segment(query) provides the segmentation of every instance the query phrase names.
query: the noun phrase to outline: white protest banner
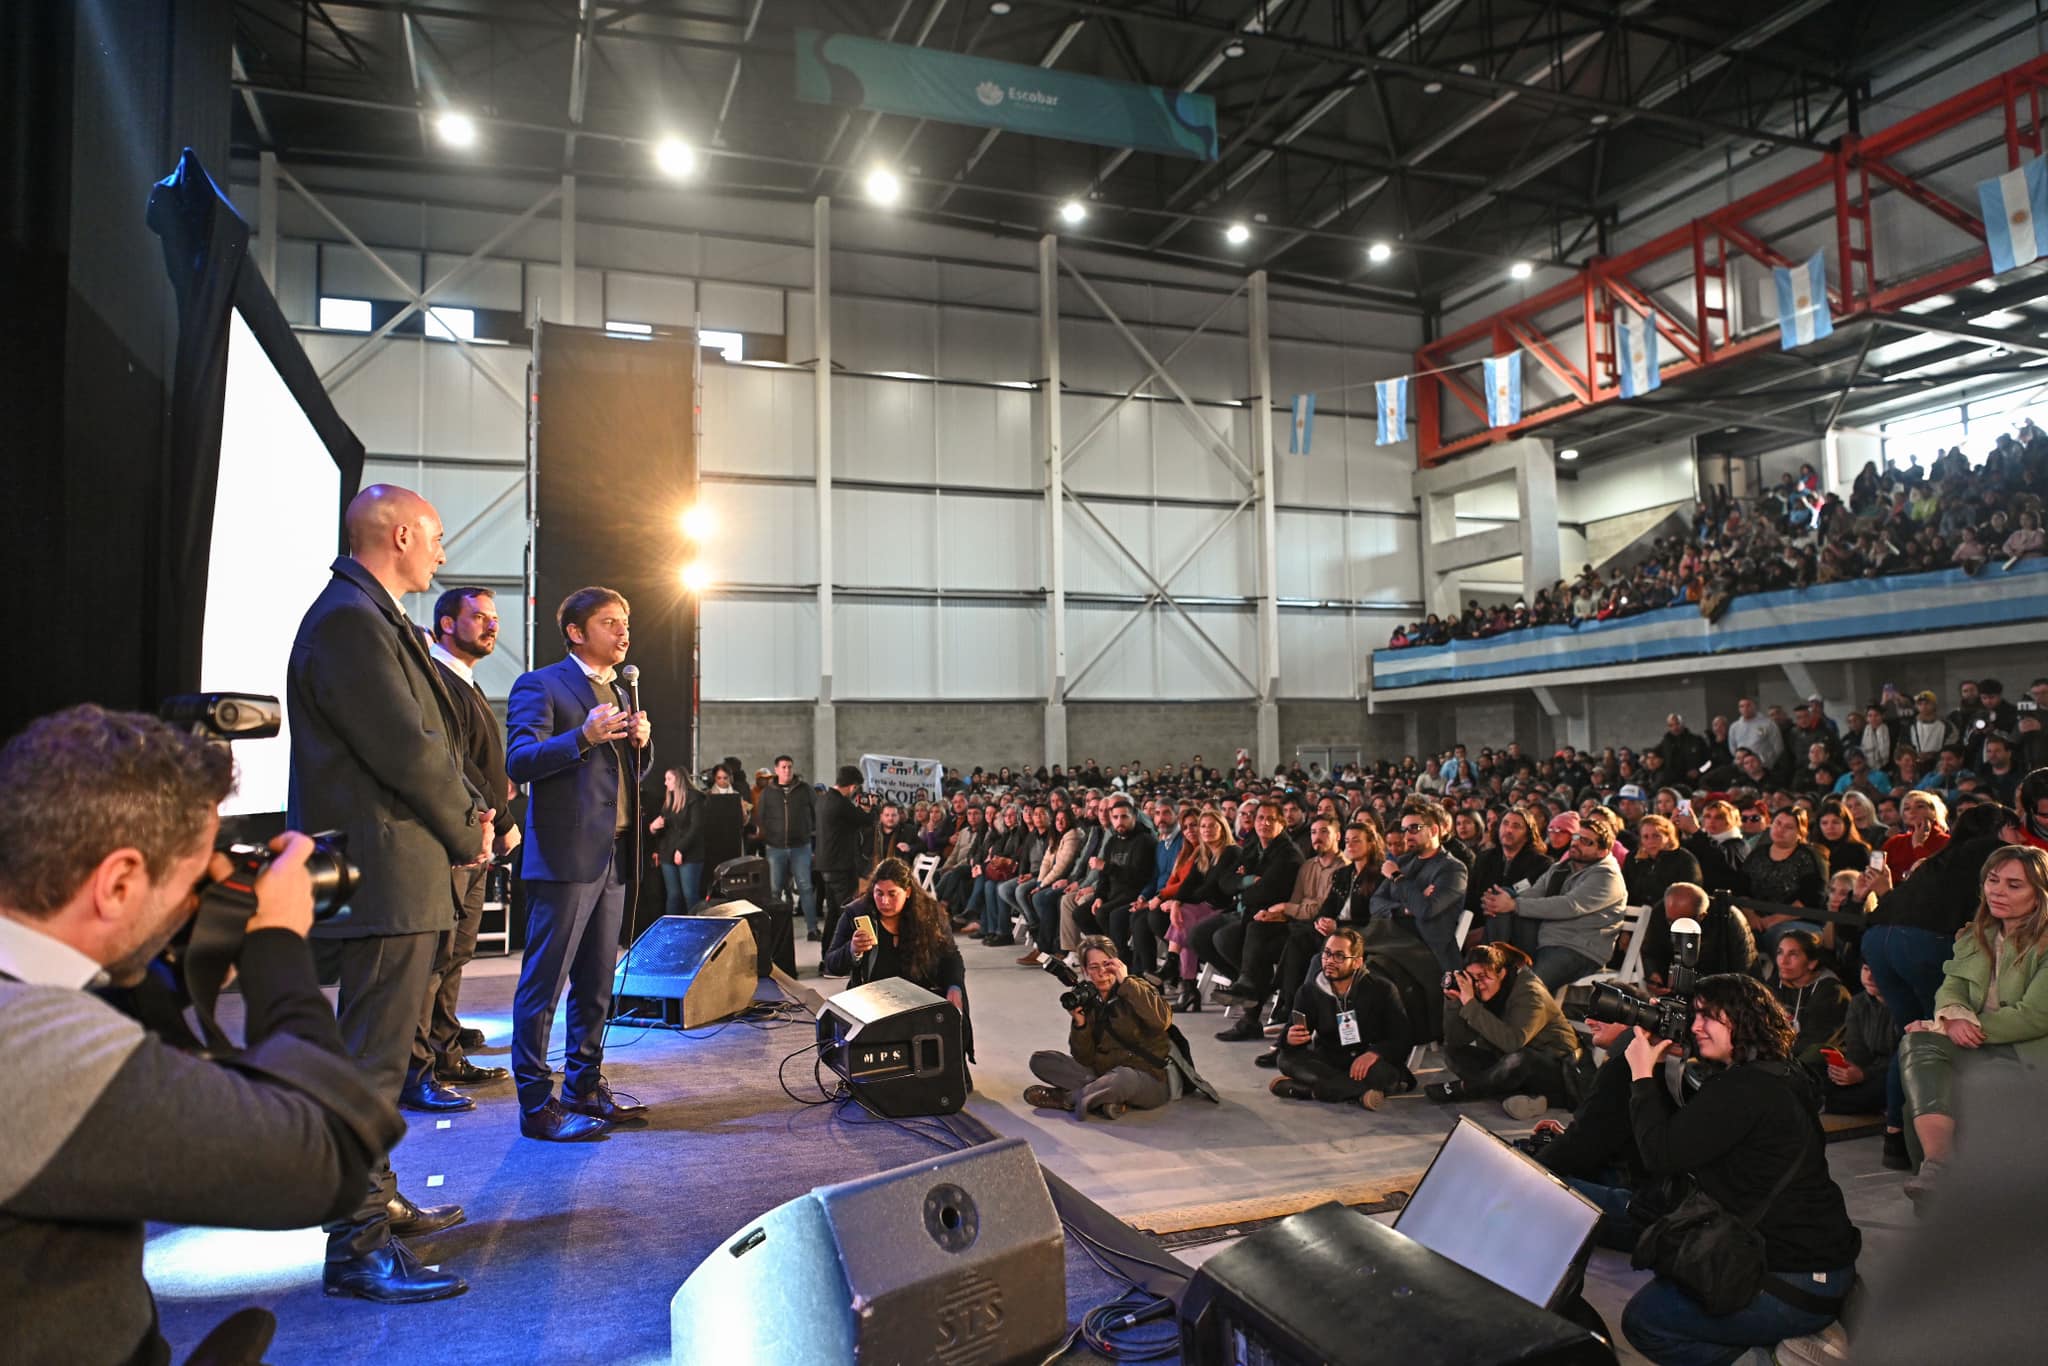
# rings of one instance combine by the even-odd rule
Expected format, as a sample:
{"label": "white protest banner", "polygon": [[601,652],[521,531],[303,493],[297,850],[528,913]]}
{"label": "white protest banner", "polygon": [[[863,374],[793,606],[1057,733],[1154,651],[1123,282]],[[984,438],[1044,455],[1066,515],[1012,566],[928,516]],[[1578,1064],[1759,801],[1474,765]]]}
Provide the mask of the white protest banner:
{"label": "white protest banner", "polygon": [[939,760],[866,754],[860,760],[864,787],[896,802],[911,802],[924,798],[939,798],[942,794],[943,767]]}

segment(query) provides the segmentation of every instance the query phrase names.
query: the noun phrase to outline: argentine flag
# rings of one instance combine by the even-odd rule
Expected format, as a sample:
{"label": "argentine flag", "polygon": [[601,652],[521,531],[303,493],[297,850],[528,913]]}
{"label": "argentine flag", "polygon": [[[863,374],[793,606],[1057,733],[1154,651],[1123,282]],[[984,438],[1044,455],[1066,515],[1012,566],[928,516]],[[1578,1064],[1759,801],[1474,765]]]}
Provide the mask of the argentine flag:
{"label": "argentine flag", "polygon": [[2003,274],[2043,256],[2043,247],[2048,244],[2048,230],[2041,226],[2048,217],[2048,161],[2035,157],[2008,173],[1979,183],[1978,192],[1994,274]]}
{"label": "argentine flag", "polygon": [[1648,314],[1632,324],[1626,315],[1618,315],[1616,320],[1619,388],[1622,399],[1634,399],[1661,386],[1655,314]]}
{"label": "argentine flag", "polygon": [[1310,449],[1315,403],[1315,394],[1295,394],[1292,401],[1289,454],[1307,455]]}
{"label": "argentine flag", "polygon": [[1486,358],[1483,362],[1488,424],[1496,428],[1510,426],[1520,421],[1522,409],[1521,354],[1518,350],[1503,356]]}
{"label": "argentine flag", "polygon": [[1830,335],[1833,329],[1826,288],[1826,266],[1823,252],[1818,252],[1799,266],[1774,268],[1782,350],[1790,350]]}
{"label": "argentine flag", "polygon": [[1378,423],[1376,445],[1383,446],[1397,444],[1406,439],[1406,407],[1409,379],[1405,376],[1375,382]]}

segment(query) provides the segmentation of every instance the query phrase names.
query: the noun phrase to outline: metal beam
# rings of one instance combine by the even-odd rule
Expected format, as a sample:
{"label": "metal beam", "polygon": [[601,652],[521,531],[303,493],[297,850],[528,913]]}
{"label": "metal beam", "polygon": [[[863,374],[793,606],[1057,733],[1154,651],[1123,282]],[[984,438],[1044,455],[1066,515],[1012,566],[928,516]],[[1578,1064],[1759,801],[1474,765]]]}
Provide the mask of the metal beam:
{"label": "metal beam", "polygon": [[1183,350],[1201,335],[1214,320],[1244,291],[1241,283],[1239,288],[1220,300],[1193,330],[1187,333],[1161,361],[1149,364],[1147,372],[1093,422],[1085,433],[1069,446],[1066,453],[1066,461],[1071,463],[1114,418],[1117,413],[1151,383],[1155,377],[1161,376]]}
{"label": "metal beam", "polygon": [[1964,322],[1947,321],[1924,315],[1894,312],[1883,312],[1871,315],[1874,319],[1887,325],[1930,335],[1952,337],[2025,354],[2048,355],[2048,343],[2031,339],[2023,334],[2015,334]]}
{"label": "metal beam", "polygon": [[1274,456],[1268,279],[1264,270],[1252,273],[1248,280],[1249,424],[1256,475],[1253,490],[1258,503],[1259,607],[1258,617],[1259,665],[1256,741],[1261,772],[1269,772],[1279,763],[1277,698],[1280,668],[1278,626],[1276,483]]}
{"label": "metal beam", "polygon": [[[978,164],[1003,131],[992,127],[985,132],[952,178],[954,183],[942,191],[935,203],[934,208],[942,209]],[[1037,64],[1041,68],[1052,68],[1085,27],[1086,19],[1076,19],[1067,24],[1042,56]]]}
{"label": "metal beam", "polygon": [[233,80],[242,84],[239,92],[251,121],[258,135],[266,146],[274,146],[275,141],[253,90],[248,87],[246,72],[238,44],[231,46],[231,76]]}
{"label": "metal beam", "polygon": [[1063,400],[1059,329],[1058,238],[1048,233],[1040,239],[1038,267],[1040,345],[1042,382],[1040,388],[1044,501],[1047,529],[1047,685],[1043,732],[1045,765],[1066,763],[1065,699],[1070,685],[1068,677],[1065,568],[1064,467],[1066,456],[1062,441]]}
{"label": "metal beam", "polygon": [[813,719],[813,770],[821,774],[836,770],[836,718],[832,707],[835,652],[833,584],[835,572],[833,494],[831,262],[831,201],[821,195],[814,200],[813,253],[813,365],[815,509],[815,539],[818,574],[816,604],[818,619],[818,690]]}
{"label": "metal beam", "polygon": [[[734,62],[707,144],[711,146],[722,146],[722,131],[735,97],[744,61],[744,52],[734,54]],[[742,33],[741,42],[743,46],[751,42],[767,0],[754,0]]]}

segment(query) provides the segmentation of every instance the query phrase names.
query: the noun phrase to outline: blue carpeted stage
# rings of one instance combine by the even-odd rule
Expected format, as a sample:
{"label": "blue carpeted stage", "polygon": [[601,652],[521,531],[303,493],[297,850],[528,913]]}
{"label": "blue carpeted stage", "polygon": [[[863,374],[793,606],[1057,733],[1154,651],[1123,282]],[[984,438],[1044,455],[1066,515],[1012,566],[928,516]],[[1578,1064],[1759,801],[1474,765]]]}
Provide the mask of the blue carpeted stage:
{"label": "blue carpeted stage", "polygon": [[[437,1304],[389,1307],[325,1296],[319,1280],[324,1241],[317,1230],[278,1233],[176,1228],[153,1229],[144,1265],[177,1359],[233,1309],[256,1303],[276,1313],[280,1331],[267,1360],[280,1365],[339,1361],[443,1363],[640,1362],[668,1359],[668,1299],[699,1261],[750,1220],[814,1187],[894,1168],[989,1136],[974,1120],[885,1122],[852,1105],[799,1104],[777,1083],[777,1064],[813,1038],[809,1019],[790,1022],[732,1022],[689,1033],[617,1027],[608,1048],[607,1072],[614,1085],[651,1105],[650,1124],[591,1144],[550,1145],[521,1138],[509,1082],[477,1092],[478,1109],[443,1121],[417,1114],[393,1161],[403,1190],[420,1204],[462,1203],[468,1222],[414,1245],[424,1260],[453,1268],[471,1283],[467,1295]],[[465,983],[464,1016],[492,1038],[477,1060],[503,1064],[513,976],[473,972]],[[1069,1236],[1067,1273],[1070,1321],[1124,1290]],[[817,1098],[808,1053],[789,1062],[788,1085],[797,1095]]]}

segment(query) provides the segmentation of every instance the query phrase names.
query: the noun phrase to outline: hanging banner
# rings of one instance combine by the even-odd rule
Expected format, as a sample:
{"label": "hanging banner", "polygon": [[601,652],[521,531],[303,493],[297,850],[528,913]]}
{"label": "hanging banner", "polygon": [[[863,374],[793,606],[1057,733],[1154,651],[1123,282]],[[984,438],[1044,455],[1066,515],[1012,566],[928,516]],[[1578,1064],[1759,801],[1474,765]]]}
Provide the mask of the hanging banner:
{"label": "hanging banner", "polygon": [[856,106],[874,111],[980,126],[1033,135],[1212,161],[1218,158],[1217,108],[1211,96],[852,36],[801,29],[796,34],[797,98],[809,102]]}
{"label": "hanging banner", "polygon": [[1311,442],[1315,404],[1315,394],[1296,394],[1292,400],[1289,454],[1308,455]]}
{"label": "hanging banner", "polygon": [[911,803],[921,799],[939,798],[942,794],[943,766],[939,760],[865,754],[860,759],[864,788],[897,803]]}
{"label": "hanging banner", "polygon": [[2048,215],[2048,160],[2034,157],[2008,173],[1980,182],[1978,192],[1994,274],[2002,274],[2039,259],[2048,243],[2048,229],[2042,226],[2044,215]]}
{"label": "hanging banner", "polygon": [[1622,399],[1633,399],[1659,387],[1661,382],[1654,313],[1632,323],[1624,314],[1616,316],[1619,390]]}
{"label": "hanging banner", "polygon": [[1408,391],[1408,377],[1403,376],[1375,382],[1378,417],[1376,445],[1381,446],[1396,444],[1406,439],[1406,406]]}
{"label": "hanging banner", "polygon": [[1789,350],[1832,334],[1832,322],[1826,290],[1826,266],[1823,252],[1817,252],[1799,266],[1774,268],[1782,350]]}
{"label": "hanging banner", "polygon": [[1521,353],[1516,351],[1503,356],[1486,358],[1483,363],[1488,425],[1495,428],[1510,426],[1520,421],[1522,409]]}

